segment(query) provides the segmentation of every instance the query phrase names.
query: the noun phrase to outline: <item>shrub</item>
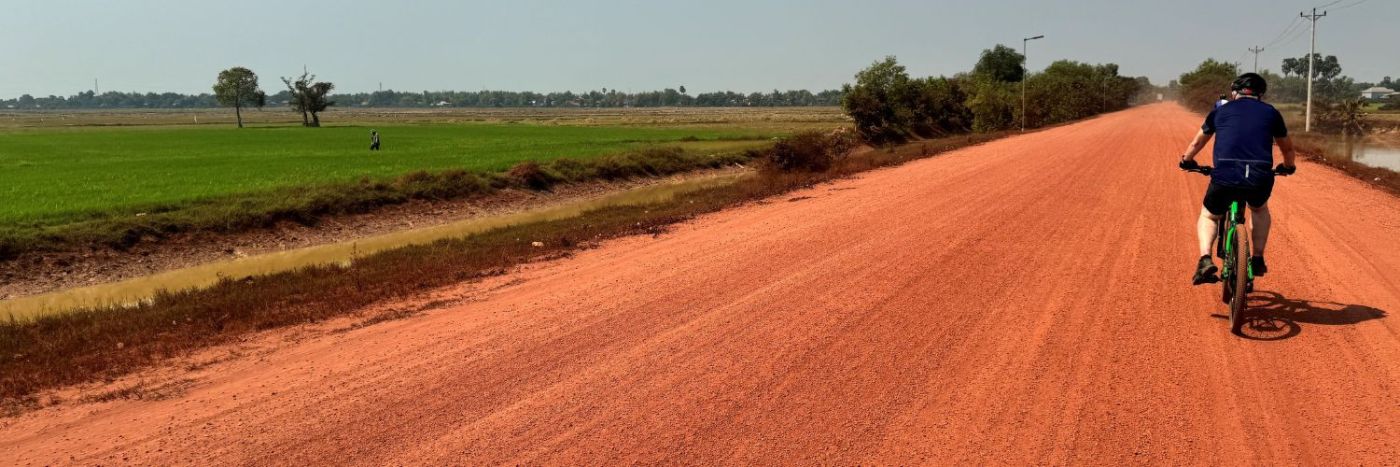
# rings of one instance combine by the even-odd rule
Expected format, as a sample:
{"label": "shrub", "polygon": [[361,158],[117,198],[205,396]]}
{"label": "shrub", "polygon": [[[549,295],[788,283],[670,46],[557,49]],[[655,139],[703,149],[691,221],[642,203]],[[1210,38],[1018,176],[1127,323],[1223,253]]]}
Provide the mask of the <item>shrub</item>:
{"label": "shrub", "polygon": [[562,179],[558,175],[551,172],[542,167],[538,162],[532,161],[525,161],[516,164],[507,172],[507,176],[514,181],[535,190],[547,190]]}
{"label": "shrub", "polygon": [[1014,83],[993,81],[975,81],[971,89],[966,105],[973,116],[972,123],[972,131],[984,133],[1010,129],[1017,126],[1017,119],[1019,115],[1017,87]]}
{"label": "shrub", "polygon": [[1380,110],[1400,110],[1400,93],[1392,94],[1382,101],[1382,106],[1381,104]]}
{"label": "shrub", "polygon": [[857,144],[854,136],[842,130],[829,133],[812,131],[800,133],[781,140],[761,153],[762,166],[765,170],[787,172],[824,172],[830,170],[838,160],[846,155]]}
{"label": "shrub", "polygon": [[1190,72],[1182,74],[1179,81],[1181,89],[1182,104],[1191,109],[1204,112],[1212,109],[1219,96],[1229,91],[1231,83],[1240,74],[1237,66],[1212,59],[1207,59],[1194,70]]}
{"label": "shrub", "polygon": [[911,104],[914,121],[910,128],[913,133],[922,137],[932,137],[971,131],[973,120],[972,112],[965,104],[968,98],[960,80],[942,77],[934,78],[930,77],[916,81],[914,97]]}
{"label": "shrub", "polygon": [[1335,102],[1321,101],[1321,110],[1318,114],[1316,125],[1319,129],[1330,132],[1338,132],[1348,135],[1362,135],[1366,133],[1369,126],[1366,117],[1365,108],[1368,103],[1364,98],[1357,98],[1345,99]]}

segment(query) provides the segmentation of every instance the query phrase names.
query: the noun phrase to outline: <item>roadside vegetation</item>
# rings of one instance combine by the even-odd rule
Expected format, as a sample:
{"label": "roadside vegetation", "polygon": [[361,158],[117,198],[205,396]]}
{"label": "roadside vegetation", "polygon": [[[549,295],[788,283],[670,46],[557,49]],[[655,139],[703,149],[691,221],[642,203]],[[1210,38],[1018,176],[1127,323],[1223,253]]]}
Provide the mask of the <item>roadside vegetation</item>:
{"label": "roadside vegetation", "polygon": [[733,153],[765,144],[774,133],[729,129],[643,128],[517,125],[434,125],[382,127],[387,151],[367,153],[367,127],[334,127],[313,131],[290,128],[260,128],[253,131],[178,128],[132,129],[32,130],[0,133],[0,191],[7,201],[0,209],[0,259],[31,251],[62,250],[100,244],[120,248],[142,241],[190,231],[230,232],[291,221],[311,224],[326,215],[362,212],[411,199],[439,199],[482,194],[518,184],[504,172],[522,161],[534,160],[548,171],[550,181],[573,182],[706,167],[724,159],[710,154]]}
{"label": "roadside vegetation", "polygon": [[[856,82],[843,88],[842,106],[854,121],[856,130],[863,139],[873,144],[899,143],[915,138],[925,138],[973,132],[984,133],[1020,128],[1023,118],[1028,129],[1057,124],[1125,108],[1141,93],[1152,89],[1148,79],[1120,76],[1116,64],[1093,65],[1067,60],[1056,61],[1041,72],[1027,73],[1023,66],[1024,57],[1013,49],[999,45],[983,52],[971,72],[947,77],[911,78],[894,57],[887,57],[855,75]],[[1021,96],[1024,80],[1026,108],[1023,116]]]}

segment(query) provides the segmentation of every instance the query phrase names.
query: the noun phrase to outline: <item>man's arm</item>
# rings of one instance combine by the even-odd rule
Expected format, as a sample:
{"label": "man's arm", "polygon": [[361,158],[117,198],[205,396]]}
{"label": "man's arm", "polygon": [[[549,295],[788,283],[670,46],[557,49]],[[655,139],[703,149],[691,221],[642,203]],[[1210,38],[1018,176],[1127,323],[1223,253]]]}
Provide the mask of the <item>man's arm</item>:
{"label": "man's arm", "polygon": [[1296,167],[1296,154],[1292,143],[1290,137],[1286,136],[1275,138],[1275,141],[1283,155],[1284,160],[1283,164],[1290,167]]}
{"label": "man's arm", "polygon": [[[1213,134],[1207,134],[1204,130],[1200,130],[1185,151],[1181,157],[1183,161],[1193,161],[1197,154],[1203,149],[1206,144],[1213,136]],[[1291,152],[1291,143],[1290,145],[1290,154]]]}

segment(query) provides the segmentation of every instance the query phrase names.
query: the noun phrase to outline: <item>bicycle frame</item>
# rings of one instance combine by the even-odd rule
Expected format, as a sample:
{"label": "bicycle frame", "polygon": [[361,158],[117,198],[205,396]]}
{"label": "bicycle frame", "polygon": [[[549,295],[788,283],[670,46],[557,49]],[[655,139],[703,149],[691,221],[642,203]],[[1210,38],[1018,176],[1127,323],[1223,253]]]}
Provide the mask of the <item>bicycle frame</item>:
{"label": "bicycle frame", "polygon": [[[1231,203],[1229,213],[1217,223],[1217,256],[1223,258],[1222,279],[1233,277],[1236,267],[1233,263],[1234,253],[1233,249],[1235,237],[1243,231],[1247,232],[1246,221],[1240,201],[1236,200]],[[1247,264],[1243,267],[1248,280],[1252,281],[1254,277],[1251,265]],[[1246,236],[1242,242],[1246,249],[1250,246],[1250,239]],[[1248,257],[1252,253],[1246,251]]]}

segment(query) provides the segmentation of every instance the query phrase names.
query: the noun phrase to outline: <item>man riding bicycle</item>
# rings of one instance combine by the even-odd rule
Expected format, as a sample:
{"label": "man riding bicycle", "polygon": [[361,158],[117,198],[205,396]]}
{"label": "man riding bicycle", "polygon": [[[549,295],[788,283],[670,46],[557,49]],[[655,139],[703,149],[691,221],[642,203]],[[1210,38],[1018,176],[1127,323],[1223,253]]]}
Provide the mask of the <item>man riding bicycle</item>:
{"label": "man riding bicycle", "polygon": [[[1218,269],[1211,257],[1211,246],[1215,241],[1217,225],[1233,201],[1243,201],[1249,206],[1253,224],[1252,239],[1253,255],[1249,264],[1255,276],[1263,276],[1267,271],[1263,255],[1272,220],[1267,206],[1273,187],[1275,172],[1286,175],[1296,172],[1295,159],[1296,155],[1281,114],[1272,106],[1259,100],[1267,90],[1267,83],[1259,74],[1245,73],[1233,82],[1231,88],[1234,99],[1210,112],[1200,130],[1181,157],[1179,167],[1184,170],[1194,170],[1200,167],[1194,159],[1212,137],[1216,137],[1213,155],[1214,165],[1198,222],[1200,257],[1193,278],[1194,285],[1219,281]],[[1271,171],[1273,160],[1272,147],[1276,142],[1285,160]]]}

